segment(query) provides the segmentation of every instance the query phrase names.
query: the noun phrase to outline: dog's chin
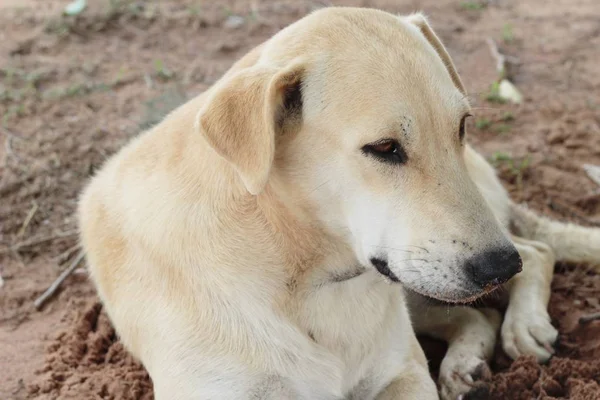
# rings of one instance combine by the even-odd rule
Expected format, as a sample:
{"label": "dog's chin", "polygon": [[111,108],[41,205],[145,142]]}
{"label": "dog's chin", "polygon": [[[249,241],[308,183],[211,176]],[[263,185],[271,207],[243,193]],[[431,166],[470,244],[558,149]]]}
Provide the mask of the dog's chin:
{"label": "dog's chin", "polygon": [[411,291],[434,301],[448,304],[469,304],[493,292],[502,286],[500,285],[489,285],[482,289],[465,295],[465,292],[447,292],[425,291],[420,288],[408,285],[404,285],[405,288]]}

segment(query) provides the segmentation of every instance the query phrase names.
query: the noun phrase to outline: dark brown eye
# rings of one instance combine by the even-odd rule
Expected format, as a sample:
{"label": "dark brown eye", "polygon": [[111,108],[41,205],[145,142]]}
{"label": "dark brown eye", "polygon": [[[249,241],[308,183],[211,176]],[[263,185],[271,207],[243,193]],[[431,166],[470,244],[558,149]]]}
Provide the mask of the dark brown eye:
{"label": "dark brown eye", "polygon": [[401,164],[407,162],[407,156],[400,144],[396,140],[390,139],[386,139],[375,143],[363,146],[362,150],[364,154],[373,156],[383,162],[395,164]]}
{"label": "dark brown eye", "polygon": [[459,129],[459,139],[461,143],[464,141],[465,133],[465,123],[467,118],[473,115],[469,114],[465,114],[467,115],[463,116],[460,122]]}
{"label": "dark brown eye", "polygon": [[381,143],[373,145],[372,146],[372,150],[381,153],[393,153],[397,151],[397,146],[395,142],[393,141],[388,141]]}

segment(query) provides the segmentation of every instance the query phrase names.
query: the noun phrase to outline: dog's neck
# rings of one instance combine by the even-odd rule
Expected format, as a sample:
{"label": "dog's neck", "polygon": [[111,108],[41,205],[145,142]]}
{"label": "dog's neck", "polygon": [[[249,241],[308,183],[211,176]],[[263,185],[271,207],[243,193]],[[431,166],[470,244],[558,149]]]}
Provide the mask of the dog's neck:
{"label": "dog's neck", "polygon": [[318,268],[329,270],[332,276],[336,275],[341,276],[349,274],[346,270],[354,265],[353,261],[339,266],[330,264],[332,259],[337,259],[338,253],[341,259],[354,259],[352,251],[342,238],[336,236],[326,231],[320,222],[315,218],[316,213],[304,202],[298,204],[296,199],[292,199],[288,192],[276,182],[269,184],[263,193],[257,197],[257,206],[274,235],[280,242],[283,250],[287,255],[288,261],[297,273],[305,273],[311,269]]}
{"label": "dog's neck", "polygon": [[271,260],[279,260],[290,277],[290,282],[300,282],[306,280],[340,282],[359,275],[364,269],[358,267],[358,263],[350,246],[345,239],[326,231],[321,223],[316,218],[316,212],[295,196],[290,196],[288,190],[282,185],[278,185],[277,180],[273,180],[265,187],[264,191],[255,196],[245,191],[239,182],[228,188],[223,187],[218,196],[230,196],[225,203],[229,205],[226,210],[219,208],[216,212],[227,214],[221,217],[228,219],[230,224],[236,224],[238,233],[246,231],[250,235],[261,231],[261,238],[270,242],[264,253],[265,264]]}

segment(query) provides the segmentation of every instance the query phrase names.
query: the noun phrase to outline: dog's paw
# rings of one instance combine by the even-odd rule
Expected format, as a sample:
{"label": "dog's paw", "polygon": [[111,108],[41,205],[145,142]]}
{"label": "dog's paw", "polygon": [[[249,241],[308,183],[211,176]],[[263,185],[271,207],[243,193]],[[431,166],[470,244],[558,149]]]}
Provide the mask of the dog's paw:
{"label": "dog's paw", "polygon": [[439,382],[440,388],[440,396],[442,400],[480,400],[487,399],[489,395],[489,386],[485,381],[491,377],[491,372],[486,362],[480,358],[472,356],[468,357],[454,356],[444,358],[440,370]]}
{"label": "dog's paw", "polygon": [[492,376],[486,361],[491,357],[496,341],[496,335],[501,322],[501,315],[495,309],[477,309],[465,308],[461,309],[464,314],[461,321],[461,333],[450,341],[448,351],[441,364],[439,376],[440,396],[442,400],[478,400],[487,399],[489,392],[489,385],[485,382]]}
{"label": "dog's paw", "polygon": [[554,346],[558,337],[558,331],[552,326],[548,312],[544,309],[537,309],[530,307],[523,308],[516,305],[510,305],[507,310],[501,330],[501,336],[503,348],[507,355],[514,359],[522,355],[534,355],[540,363],[548,361],[554,353]]}

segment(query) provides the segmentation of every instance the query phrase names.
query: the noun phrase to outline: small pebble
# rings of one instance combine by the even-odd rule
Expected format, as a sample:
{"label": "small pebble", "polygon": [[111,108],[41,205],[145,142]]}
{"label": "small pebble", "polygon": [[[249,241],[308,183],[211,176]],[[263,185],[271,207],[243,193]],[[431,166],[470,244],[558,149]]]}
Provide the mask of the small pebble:
{"label": "small pebble", "polygon": [[240,27],[244,24],[245,21],[243,17],[232,15],[227,18],[224,24],[224,27],[230,29],[236,29]]}

